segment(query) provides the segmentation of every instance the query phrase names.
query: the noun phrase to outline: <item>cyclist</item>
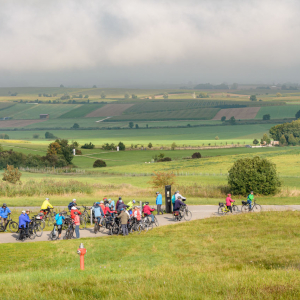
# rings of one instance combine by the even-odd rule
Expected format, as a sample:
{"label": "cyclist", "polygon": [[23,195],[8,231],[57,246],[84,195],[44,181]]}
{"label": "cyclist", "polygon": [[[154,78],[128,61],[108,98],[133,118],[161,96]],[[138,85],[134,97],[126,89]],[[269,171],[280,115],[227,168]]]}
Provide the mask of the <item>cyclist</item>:
{"label": "cyclist", "polygon": [[50,208],[52,208],[54,207],[50,204],[49,199],[50,198],[46,198],[41,207],[41,212],[43,212],[45,216],[47,213],[47,216],[50,212]]}
{"label": "cyclist", "polygon": [[133,214],[132,214],[134,221],[134,222],[139,223],[141,220],[141,213],[139,207],[135,206],[134,207]]}
{"label": "cyclist", "polygon": [[102,226],[101,223],[103,216],[104,218],[104,213],[102,209],[99,204],[101,203],[97,202],[96,202],[94,206],[94,213],[95,217],[97,220],[100,226]]}
{"label": "cyclist", "polygon": [[121,210],[120,216],[119,214],[117,217],[118,218],[120,218],[123,234],[123,236],[129,235],[128,234],[128,224],[127,226],[129,218],[129,217],[124,208],[119,209]]}
{"label": "cyclist", "polygon": [[231,200],[231,194],[228,194],[226,200],[226,205],[228,210],[232,213],[232,203],[235,202],[232,198]]}
{"label": "cyclist", "polygon": [[122,204],[122,199],[120,196],[117,202],[115,208],[116,206],[116,210],[120,209],[118,207],[121,201]]}
{"label": "cyclist", "polygon": [[75,213],[76,211],[78,215],[79,215],[83,214],[78,210],[76,206],[73,206],[71,209],[71,218],[74,219],[75,217]]}
{"label": "cyclist", "polygon": [[251,191],[247,198],[247,202],[249,205],[250,211],[252,208],[252,202],[254,199],[254,195],[253,191]]}
{"label": "cyclist", "polygon": [[[108,199],[108,202],[109,202],[109,207],[110,207],[110,209],[113,209],[115,207],[115,203],[114,200]],[[112,208],[112,207],[114,207]]]}
{"label": "cyclist", "polygon": [[151,209],[150,205],[149,207],[149,202],[146,202],[143,208],[143,212],[145,216],[150,216],[152,220],[152,223],[156,222],[154,220],[154,215],[151,213],[156,209]]}
{"label": "cyclist", "polygon": [[100,201],[100,206],[102,210],[103,212],[105,208],[104,201]]}
{"label": "cyclist", "polygon": [[128,211],[132,210],[133,207],[136,202],[137,201],[133,200],[127,203],[127,205],[128,208],[127,209]]}
{"label": "cyclist", "polygon": [[71,211],[71,208],[74,206],[76,206],[76,199],[73,199],[72,202],[71,201],[68,205],[68,210]]}
{"label": "cyclist", "polygon": [[124,204],[122,200],[119,200],[119,204],[117,208],[117,210],[121,210],[122,208],[126,210],[127,206]]}
{"label": "cyclist", "polygon": [[55,218],[58,231],[58,239],[60,239],[62,230],[63,219],[64,221],[65,217],[62,215],[61,211],[60,213],[55,215]]}
{"label": "cyclist", "polygon": [[162,200],[162,195],[158,192],[156,192],[156,199],[157,211],[157,215],[161,214],[159,213],[163,214],[163,211],[161,210]]}
{"label": "cyclist", "polygon": [[182,196],[179,192],[180,191],[176,191],[172,197],[171,199],[173,206],[173,212],[175,209],[175,202],[179,196],[181,199],[186,199],[186,198]]}
{"label": "cyclist", "polygon": [[104,213],[104,215],[111,215],[111,214],[115,213],[115,211],[111,211],[108,202],[105,206]]}
{"label": "cyclist", "polygon": [[28,230],[27,223],[30,223],[30,220],[24,209],[19,217],[19,229],[25,229],[25,234],[28,235]]}
{"label": "cyclist", "polygon": [[[2,207],[0,209],[0,219],[2,224],[2,218],[4,221],[4,229],[7,221],[7,219],[9,214],[11,214],[11,210],[9,209],[5,203],[3,203]],[[6,229],[5,232],[7,231]]]}
{"label": "cyclist", "polygon": [[182,197],[177,195],[177,200],[175,202],[175,207],[174,211],[179,211],[180,216],[180,220],[182,217],[180,211],[180,207],[182,206],[186,206],[186,204],[181,201]]}

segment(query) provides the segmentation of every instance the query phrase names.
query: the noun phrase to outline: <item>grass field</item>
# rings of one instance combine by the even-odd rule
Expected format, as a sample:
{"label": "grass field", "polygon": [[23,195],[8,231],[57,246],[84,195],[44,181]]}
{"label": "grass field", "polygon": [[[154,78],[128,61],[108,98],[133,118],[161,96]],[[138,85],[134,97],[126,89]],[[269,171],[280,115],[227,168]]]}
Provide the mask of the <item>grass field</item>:
{"label": "grass field", "polygon": [[7,244],[0,244],[1,252],[6,254],[0,257],[1,264],[0,279],[6,285],[1,285],[0,290],[3,299],[76,299],[80,298],[91,299],[122,299],[126,298],[145,299],[284,299],[296,299],[300,297],[298,264],[300,236],[298,232],[299,212],[271,212],[267,213],[240,215],[187,222],[182,224],[157,228],[139,236],[98,238],[80,240],[87,249],[84,272],[79,270],[79,259],[76,252],[80,241],[72,240],[66,241]]}
{"label": "grass field", "polygon": [[288,105],[284,106],[275,106],[265,107],[261,107],[256,116],[255,119],[262,119],[264,114],[270,114],[271,119],[276,119],[291,118],[295,118],[295,114],[300,110],[300,105]]}
{"label": "grass field", "polygon": [[104,106],[106,104],[87,104],[85,105],[81,105],[59,116],[60,119],[71,118],[81,118],[85,116],[93,111],[98,109]]}

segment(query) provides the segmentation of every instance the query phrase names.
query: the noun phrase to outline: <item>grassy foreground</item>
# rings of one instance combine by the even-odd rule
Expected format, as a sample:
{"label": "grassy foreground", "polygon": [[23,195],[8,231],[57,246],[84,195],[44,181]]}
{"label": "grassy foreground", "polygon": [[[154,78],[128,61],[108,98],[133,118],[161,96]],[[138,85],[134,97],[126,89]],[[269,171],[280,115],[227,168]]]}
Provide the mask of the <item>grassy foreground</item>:
{"label": "grassy foreground", "polygon": [[[67,241],[6,244],[0,245],[0,249],[3,254],[0,258],[0,279],[4,284],[0,288],[1,299],[85,299],[134,299],[269,299],[296,299],[300,297],[299,257],[300,251],[299,212],[266,212],[259,214],[249,214],[199,220],[181,224],[159,228],[139,236],[98,238]],[[86,271],[79,271],[79,258],[76,252],[79,242],[83,242],[88,251],[85,257]]]}

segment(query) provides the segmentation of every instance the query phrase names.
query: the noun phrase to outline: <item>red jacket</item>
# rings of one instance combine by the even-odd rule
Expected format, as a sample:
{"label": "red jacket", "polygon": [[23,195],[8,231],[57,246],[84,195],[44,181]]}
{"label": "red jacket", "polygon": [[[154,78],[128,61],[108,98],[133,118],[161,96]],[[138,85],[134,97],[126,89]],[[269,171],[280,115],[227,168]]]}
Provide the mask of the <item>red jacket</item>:
{"label": "red jacket", "polygon": [[111,211],[109,207],[105,207],[104,212],[104,214],[105,216],[107,212],[112,213],[117,213],[115,211]]}
{"label": "red jacket", "polygon": [[146,205],[143,207],[143,213],[148,215],[152,214],[152,210],[153,211],[156,209],[151,209],[150,206]]}
{"label": "red jacket", "polygon": [[235,201],[231,199],[232,198],[228,196],[226,199],[226,206],[231,206],[231,203]]}
{"label": "red jacket", "polygon": [[78,215],[81,215],[81,212],[77,209],[75,210],[71,210],[71,218],[74,219],[75,218],[75,214],[73,213],[78,212]]}

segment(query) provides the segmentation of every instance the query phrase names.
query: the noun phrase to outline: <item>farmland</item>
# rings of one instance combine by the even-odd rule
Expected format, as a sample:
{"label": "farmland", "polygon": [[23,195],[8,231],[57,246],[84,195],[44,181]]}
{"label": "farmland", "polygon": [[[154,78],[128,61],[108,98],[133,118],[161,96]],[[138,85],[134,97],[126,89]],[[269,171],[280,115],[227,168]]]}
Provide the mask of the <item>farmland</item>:
{"label": "farmland", "polygon": [[84,105],[80,105],[77,107],[59,116],[60,119],[76,118],[80,118],[85,116],[90,113],[104,106],[106,104],[86,104]]}
{"label": "farmland", "polygon": [[262,119],[264,114],[270,114],[271,119],[291,118],[295,118],[295,114],[300,110],[300,105],[288,105],[284,106],[279,106],[265,107],[261,107],[257,114],[255,118],[258,119]]}

